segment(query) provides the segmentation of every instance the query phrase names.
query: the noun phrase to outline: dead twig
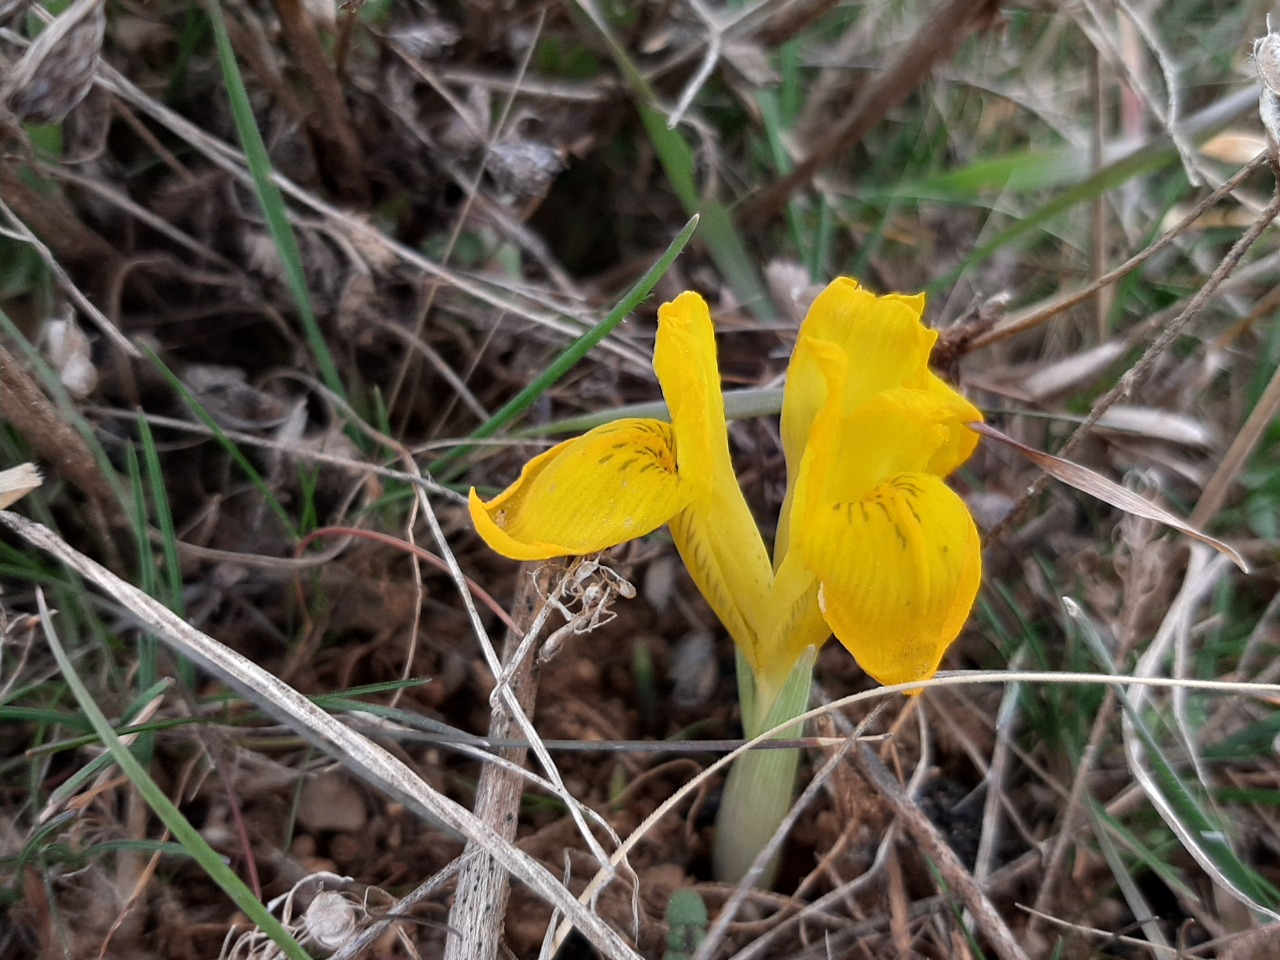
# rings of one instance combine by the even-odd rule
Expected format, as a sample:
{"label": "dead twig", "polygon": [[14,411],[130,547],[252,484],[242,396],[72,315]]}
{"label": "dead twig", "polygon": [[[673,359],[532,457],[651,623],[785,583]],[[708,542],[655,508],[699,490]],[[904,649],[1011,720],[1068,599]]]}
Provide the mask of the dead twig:
{"label": "dead twig", "polygon": [[951,0],[933,16],[925,21],[895,61],[864,89],[845,119],[817,142],[789,174],[761,191],[742,207],[738,218],[741,225],[757,224],[778,213],[795,192],[810,182],[820,170],[834,163],[860,142],[867,133],[882,120],[927,78],[935,63],[950,56],[967,35],[988,26],[996,14],[996,5],[989,0]]}
{"label": "dead twig", "polygon": [[[1095,403],[1088,416],[1070,436],[1057,455],[1063,458],[1068,457],[1112,406],[1123,397],[1129,396],[1151,371],[1155,363],[1199,314],[1220,286],[1235,269],[1248,251],[1280,213],[1280,179],[1269,203],[1240,238],[1178,316],[1174,317],[1150,345],[1139,360],[1120,379],[1115,386]],[[996,539],[1021,518],[1028,504],[1041,494],[1052,478],[1047,474],[1041,474],[1030,486],[1013,509],[991,532],[990,537]]]}
{"label": "dead twig", "polygon": [[0,421],[9,422],[31,444],[41,460],[85,494],[92,506],[91,515],[111,554],[111,563],[120,569],[120,561],[111,531],[121,532],[120,543],[129,542],[129,521],[122,506],[124,494],[120,478],[106,476],[85,440],[8,350],[0,344]]}
{"label": "dead twig", "polygon": [[363,153],[341,84],[327,57],[310,11],[298,0],[274,0],[273,4],[279,17],[284,38],[308,81],[313,108],[308,116],[303,118],[315,152],[317,168],[323,177],[331,178],[340,198],[361,209],[369,203],[368,185],[363,172]]}
{"label": "dead twig", "polygon": [[978,334],[952,350],[961,354],[985,347],[1031,329],[1093,296],[1104,288],[1122,279],[1151,258],[1165,249],[1213,206],[1232,193],[1246,179],[1269,162],[1265,153],[1261,153],[1222,184],[1195,204],[1185,217],[1153,243],[1084,287],[1054,297],[1018,314],[1006,317],[989,330]]}
{"label": "dead twig", "polygon": [[974,917],[981,931],[988,939],[995,954],[1004,960],[1029,960],[1015,938],[988,898],[935,827],[889,773],[870,746],[862,745],[853,752],[853,761],[861,773],[892,807],[903,827],[922,853],[934,863],[943,879],[958,895]]}

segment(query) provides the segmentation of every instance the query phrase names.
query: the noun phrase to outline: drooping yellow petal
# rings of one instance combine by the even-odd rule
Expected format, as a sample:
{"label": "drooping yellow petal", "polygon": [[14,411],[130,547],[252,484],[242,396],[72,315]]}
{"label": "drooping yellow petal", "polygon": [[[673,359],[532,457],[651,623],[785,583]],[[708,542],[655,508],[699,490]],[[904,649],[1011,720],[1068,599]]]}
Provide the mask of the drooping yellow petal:
{"label": "drooping yellow petal", "polygon": [[589,554],[646,534],[670,520],[690,502],[692,492],[678,475],[674,431],[670,424],[645,419],[623,419],[597,428],[580,437],[560,444],[527,462],[517,482],[486,504],[471,489],[470,512],[478,532],[493,550],[511,559],[538,560],[554,557]]}
{"label": "drooping yellow petal", "polygon": [[981,579],[981,558],[978,532],[962,500],[932,474],[901,474],[883,483],[862,500],[825,503],[817,521],[796,532],[796,546],[820,582],[820,608],[836,636],[869,675],[886,684],[926,679],[935,673],[945,651],[958,634],[971,610]]}
{"label": "drooping yellow petal", "polygon": [[758,665],[758,626],[772,575],[768,555],[756,523],[743,496],[732,466],[712,321],[704,299],[688,291],[660,308],[654,365],[671,413],[676,439],[676,458],[681,479],[692,492],[689,506],[670,522],[674,541],[696,585],[754,666]]}
{"label": "drooping yellow petal", "polygon": [[930,677],[969,613],[980,579],[980,547],[977,531],[962,501],[928,470],[939,451],[949,447],[958,428],[956,403],[927,389],[897,388],[880,391],[847,413],[845,389],[851,364],[844,351],[828,343],[814,345],[814,357],[827,386],[827,395],[814,421],[794,493],[792,512],[792,548],[820,583],[818,599],[827,624],[868,673],[885,684]]}

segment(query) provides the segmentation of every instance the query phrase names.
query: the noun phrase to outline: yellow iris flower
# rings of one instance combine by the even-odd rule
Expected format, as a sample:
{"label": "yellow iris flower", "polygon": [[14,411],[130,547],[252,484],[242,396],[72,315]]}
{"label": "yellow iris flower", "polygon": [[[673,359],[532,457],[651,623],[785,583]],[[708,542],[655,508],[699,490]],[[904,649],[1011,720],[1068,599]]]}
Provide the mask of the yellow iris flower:
{"label": "yellow iris flower", "polygon": [[834,634],[870,676],[888,685],[931,677],[969,614],[982,576],[978,531],[963,501],[942,482],[976,447],[977,435],[964,425],[981,420],[980,412],[927,368],[936,333],[921,324],[924,296],[874,296],[849,278],[838,278],[817,297],[803,322],[788,370],[780,424],[789,479],[771,559],[736,479],[731,462],[712,322],[705,300],[689,291],[661,307],[653,362],[672,420],[617,420],[558,445],[529,461],[515,484],[485,504],[472,488],[469,509],[478,532],[495,551],[517,560],[591,554],[669,524],[675,544],[698,587],[735,640],[768,702],[804,651]]}

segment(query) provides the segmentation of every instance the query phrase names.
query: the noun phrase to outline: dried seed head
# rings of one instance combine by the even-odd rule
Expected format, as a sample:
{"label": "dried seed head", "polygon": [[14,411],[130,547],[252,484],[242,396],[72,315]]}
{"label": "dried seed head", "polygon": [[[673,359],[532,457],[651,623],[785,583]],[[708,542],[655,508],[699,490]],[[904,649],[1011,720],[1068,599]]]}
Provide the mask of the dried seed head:
{"label": "dried seed head", "polygon": [[51,320],[46,329],[46,352],[52,365],[58,373],[60,381],[74,399],[81,400],[87,398],[98,385],[98,373],[92,360],[90,340],[69,316],[64,319]]}
{"label": "dried seed head", "polygon": [[20,119],[48,123],[61,121],[89,92],[100,54],[105,28],[105,0],[77,0],[37,37],[0,87],[0,100]]}
{"label": "dried seed head", "polygon": [[304,922],[306,936],[316,944],[328,950],[335,950],[343,946],[357,931],[357,905],[340,893],[329,891],[320,891],[315,897],[306,912]]}
{"label": "dried seed head", "polygon": [[1253,58],[1258,75],[1265,88],[1274,94],[1280,94],[1280,35],[1272,31],[1269,14],[1266,19],[1267,35],[1254,41]]}

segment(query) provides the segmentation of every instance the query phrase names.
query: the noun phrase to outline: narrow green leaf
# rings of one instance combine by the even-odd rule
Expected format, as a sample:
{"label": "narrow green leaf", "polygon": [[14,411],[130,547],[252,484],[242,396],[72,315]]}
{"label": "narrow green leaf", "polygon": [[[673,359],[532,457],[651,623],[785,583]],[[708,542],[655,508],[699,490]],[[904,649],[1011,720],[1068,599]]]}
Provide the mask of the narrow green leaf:
{"label": "narrow green leaf", "polygon": [[254,117],[247,90],[238,66],[218,0],[209,0],[207,7],[220,65],[224,76],[233,117],[266,222],[281,259],[287,283],[296,303],[307,340],[325,385],[345,402],[347,396],[335,363],[313,312],[299,248],[279,189],[273,180],[269,156]]}
{"label": "narrow green leaf", "polygon": [[[492,436],[531,407],[539,397],[560,379],[644,300],[687,244],[700,221],[696,215],[690,219],[657,261],[634,285],[607,316],[571,344],[533,381],[486,421],[470,434],[470,439],[482,439]],[[433,465],[432,471],[439,476],[448,476],[440,472],[474,449],[474,445],[466,444],[455,448]]]}
{"label": "narrow green leaf", "polygon": [[1220,881],[1231,886],[1236,896],[1265,913],[1274,914],[1280,899],[1280,891],[1239,858],[1230,844],[1225,826],[1209,814],[1201,805],[1160,748],[1144,722],[1132,708],[1127,698],[1122,697],[1121,702],[1145,748],[1161,790],[1168,802],[1168,810],[1158,808],[1163,815],[1176,817],[1178,824],[1170,823],[1190,853],[1200,862],[1209,861],[1220,873]]}
{"label": "narrow green leaf", "polygon": [[307,953],[230,868],[158,786],[131,752],[120,740],[78,674],[52,627],[50,612],[44,602],[43,591],[38,591],[37,598],[46,640],[77,702],[121,770],[130,780],[151,808],[179,842],[209,876],[262,932],[268,935],[279,949],[293,960],[312,960]]}

